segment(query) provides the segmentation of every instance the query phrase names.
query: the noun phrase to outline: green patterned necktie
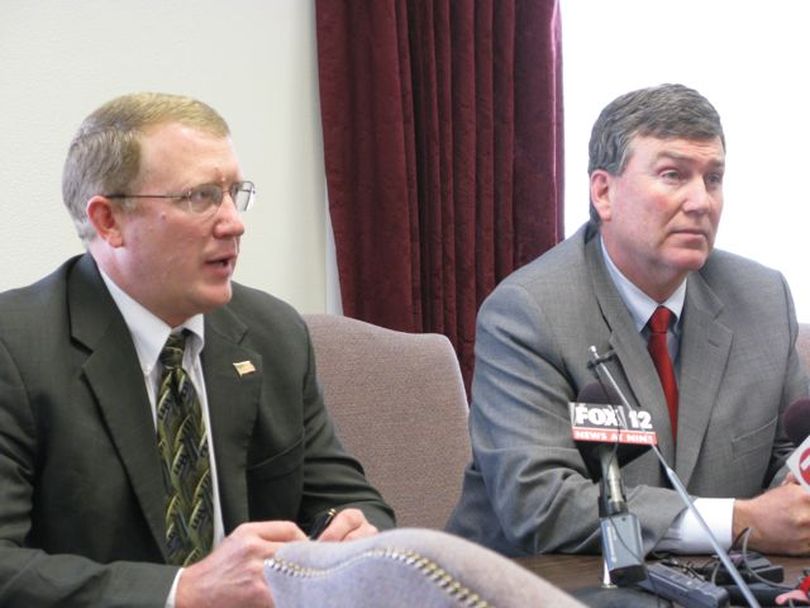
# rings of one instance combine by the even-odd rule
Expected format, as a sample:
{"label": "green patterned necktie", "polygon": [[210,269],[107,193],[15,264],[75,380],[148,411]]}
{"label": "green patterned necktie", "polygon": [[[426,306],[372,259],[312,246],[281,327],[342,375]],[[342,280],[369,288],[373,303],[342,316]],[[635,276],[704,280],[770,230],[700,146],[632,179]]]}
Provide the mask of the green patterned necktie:
{"label": "green patterned necktie", "polygon": [[192,382],[182,365],[186,335],[171,335],[159,357],[163,367],[157,402],[157,420],[158,448],[162,459],[167,500],[165,517],[166,539],[170,564],[185,566],[204,558],[211,551],[213,539],[213,518],[212,485],[206,428],[201,406]]}

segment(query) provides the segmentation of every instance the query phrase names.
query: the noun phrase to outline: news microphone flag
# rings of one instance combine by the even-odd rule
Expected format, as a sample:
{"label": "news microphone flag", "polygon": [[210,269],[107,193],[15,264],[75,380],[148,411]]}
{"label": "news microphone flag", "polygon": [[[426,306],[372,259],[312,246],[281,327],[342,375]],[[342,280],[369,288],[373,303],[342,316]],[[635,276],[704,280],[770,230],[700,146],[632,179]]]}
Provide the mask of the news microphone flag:
{"label": "news microphone flag", "polygon": [[632,409],[628,410],[622,405],[601,404],[577,402],[569,402],[569,409],[573,440],[578,441],[640,445],[657,445],[657,436],[651,422],[651,417],[649,412]]}
{"label": "news microphone flag", "polygon": [[786,410],[782,418],[783,425],[785,432],[793,443],[798,446],[789,457],[786,464],[797,480],[806,491],[810,492],[810,399],[802,398],[791,404]]}
{"label": "news microphone flag", "polygon": [[788,468],[793,474],[799,483],[803,486],[806,491],[810,492],[810,436],[808,436],[793,452],[787,461]]}
{"label": "news microphone flag", "polygon": [[[651,448],[656,442],[650,418],[646,412],[633,412],[642,416],[627,417],[626,408],[617,409],[618,397],[610,397],[598,381],[583,386],[578,394],[575,402],[569,402],[569,407],[572,429],[572,436],[593,481],[598,482],[602,477],[602,458],[606,445],[613,449],[613,455],[617,460],[620,467],[639,457]],[[633,434],[637,431],[644,433],[643,437]],[[641,443],[630,443],[636,441]]]}

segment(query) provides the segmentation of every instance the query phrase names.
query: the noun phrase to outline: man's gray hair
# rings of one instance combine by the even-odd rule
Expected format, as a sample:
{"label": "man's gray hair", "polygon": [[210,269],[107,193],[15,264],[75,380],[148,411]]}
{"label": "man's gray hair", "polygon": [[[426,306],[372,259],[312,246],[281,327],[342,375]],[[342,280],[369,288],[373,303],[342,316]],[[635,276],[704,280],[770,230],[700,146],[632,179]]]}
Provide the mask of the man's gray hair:
{"label": "man's gray hair", "polygon": [[[596,170],[603,170],[613,175],[620,175],[626,166],[631,152],[630,145],[635,136],[665,139],[709,140],[719,137],[725,150],[725,139],[719,115],[710,102],[696,91],[680,84],[663,84],[658,86],[636,90],[625,94],[615,99],[603,109],[593,126],[589,146],[589,176]],[[598,224],[600,219],[592,203],[590,209],[591,220]]]}

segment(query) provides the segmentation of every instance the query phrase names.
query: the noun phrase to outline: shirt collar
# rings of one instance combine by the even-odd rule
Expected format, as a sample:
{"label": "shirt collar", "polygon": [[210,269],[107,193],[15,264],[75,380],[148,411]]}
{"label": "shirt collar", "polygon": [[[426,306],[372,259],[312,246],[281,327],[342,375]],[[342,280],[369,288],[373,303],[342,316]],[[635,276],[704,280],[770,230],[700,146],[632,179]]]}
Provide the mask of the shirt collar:
{"label": "shirt collar", "polygon": [[612,260],[609,255],[600,235],[600,243],[608,272],[619,294],[630,313],[638,332],[640,333],[659,304],[666,307],[674,314],[676,319],[672,326],[675,333],[679,332],[686,291],[686,280],[684,279],[671,296],[661,303],[656,302],[629,280],[619,269]]}
{"label": "shirt collar", "polygon": [[157,364],[159,356],[170,334],[183,329],[188,329],[192,333],[187,340],[187,350],[194,361],[198,357],[204,347],[204,318],[202,314],[194,315],[175,328],[171,327],[156,316],[119,287],[100,267],[99,271],[131,334],[138,358],[144,375],[150,374]]}

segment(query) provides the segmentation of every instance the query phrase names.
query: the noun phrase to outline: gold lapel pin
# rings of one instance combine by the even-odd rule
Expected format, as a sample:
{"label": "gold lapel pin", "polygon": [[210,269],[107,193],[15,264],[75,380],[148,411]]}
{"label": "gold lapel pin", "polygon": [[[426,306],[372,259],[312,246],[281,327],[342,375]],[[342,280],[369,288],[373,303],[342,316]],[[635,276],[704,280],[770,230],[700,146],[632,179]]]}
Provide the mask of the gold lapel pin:
{"label": "gold lapel pin", "polygon": [[245,360],[247,361],[233,362],[233,366],[240,377],[253,373],[257,370],[256,369],[250,360]]}

